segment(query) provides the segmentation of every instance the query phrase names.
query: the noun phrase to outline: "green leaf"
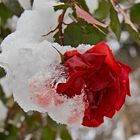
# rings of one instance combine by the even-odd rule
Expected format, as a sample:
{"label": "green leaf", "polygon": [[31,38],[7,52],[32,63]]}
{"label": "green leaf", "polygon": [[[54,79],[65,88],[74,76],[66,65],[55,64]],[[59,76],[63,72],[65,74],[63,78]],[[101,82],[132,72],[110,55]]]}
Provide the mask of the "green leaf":
{"label": "green leaf", "polygon": [[3,27],[5,26],[3,24],[0,30],[0,37],[3,39],[9,34],[11,33],[11,30],[7,28]]}
{"label": "green leaf", "polygon": [[32,115],[28,115],[26,116],[26,120],[28,127],[28,129],[26,130],[30,131],[32,131],[30,130],[34,131],[41,127],[41,125],[37,118],[36,117],[34,112]]}
{"label": "green leaf", "polygon": [[58,129],[62,127],[64,127],[64,125],[60,124],[59,124],[55,121],[52,119],[51,120],[51,116],[50,118],[48,114],[47,119],[47,125],[51,127],[53,129],[57,129],[58,127]]}
{"label": "green leaf", "polygon": [[80,5],[81,7],[82,5],[82,8],[89,12],[88,6],[87,5],[85,1],[86,0],[76,0],[76,3],[77,1]]}
{"label": "green leaf", "polygon": [[[91,25],[90,25],[85,22],[81,22],[75,23],[74,22],[67,26],[67,27],[64,32],[64,45],[70,45],[74,47],[77,47],[78,45],[83,43],[84,44],[95,44],[105,39],[106,38],[105,34],[104,34],[97,29]],[[59,35],[58,32],[55,36],[55,41],[59,43],[60,43],[59,39]]]}
{"label": "green leaf", "polygon": [[94,14],[93,12],[94,17],[100,20],[102,20],[108,16],[109,15],[110,7],[110,3],[105,0],[103,0],[99,2],[99,6],[97,10],[95,10]]}
{"label": "green leaf", "polygon": [[120,39],[121,31],[121,25],[119,20],[117,11],[115,10],[113,6],[111,6],[110,13],[110,17],[111,21],[110,25],[112,30],[115,34],[118,40]]}
{"label": "green leaf", "polygon": [[0,98],[3,103],[6,104],[6,100],[7,102],[4,91],[3,90],[1,84],[0,86]]}
{"label": "green leaf", "polygon": [[0,3],[0,12],[1,24],[4,24],[7,20],[9,18],[13,15],[7,7],[2,3]]}
{"label": "green leaf", "polygon": [[54,10],[57,11],[57,10],[66,9],[72,6],[70,5],[72,4],[64,3],[66,4],[62,4],[60,5],[54,6]]}
{"label": "green leaf", "polygon": [[67,0],[60,0],[60,2],[61,2],[65,3],[69,1]]}
{"label": "green leaf", "polygon": [[20,5],[17,0],[12,0],[12,3],[11,0],[7,0],[3,2],[5,3],[4,4],[13,15],[20,16],[23,11],[24,11],[22,7]]}
{"label": "green leaf", "polygon": [[0,78],[4,77],[6,74],[5,70],[3,69],[5,68],[0,67]]}
{"label": "green leaf", "polygon": [[126,30],[130,33],[130,35],[135,42],[140,46],[140,34],[133,29],[130,25],[125,23]]}
{"label": "green leaf", "polygon": [[130,10],[130,15],[132,22],[136,23],[140,25],[140,3],[138,3],[133,6],[132,7]]}
{"label": "green leaf", "polygon": [[56,136],[56,132],[53,130],[48,126],[46,126],[43,130],[42,137],[41,135],[41,140],[55,140]]}
{"label": "green leaf", "polygon": [[0,133],[0,139],[3,140],[15,140],[19,139],[18,134],[19,130],[16,126],[10,125],[9,124],[7,131],[6,129],[4,133]]}
{"label": "green leaf", "polygon": [[62,140],[72,140],[72,138],[70,134],[66,128],[64,128],[61,132],[60,136]]}

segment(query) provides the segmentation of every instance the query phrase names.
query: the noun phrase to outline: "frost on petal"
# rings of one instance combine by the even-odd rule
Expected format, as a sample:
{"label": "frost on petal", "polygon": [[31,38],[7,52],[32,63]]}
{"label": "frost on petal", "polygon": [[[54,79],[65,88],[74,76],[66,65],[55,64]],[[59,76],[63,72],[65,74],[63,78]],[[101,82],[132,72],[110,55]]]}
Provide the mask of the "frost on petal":
{"label": "frost on petal", "polygon": [[61,66],[57,66],[55,69],[55,66],[50,66],[50,69],[53,70],[49,72],[53,74],[49,74],[48,75],[48,71],[44,71],[37,74],[32,78],[30,79],[29,84],[30,91],[32,98],[33,102],[37,103],[37,104],[45,109],[52,118],[53,119],[59,123],[73,125],[80,125],[82,122],[84,114],[85,106],[83,102],[83,94],[76,96],[72,98],[67,98],[66,96],[56,93],[55,85],[59,84],[61,82],[66,82],[66,75],[63,75],[63,67]]}

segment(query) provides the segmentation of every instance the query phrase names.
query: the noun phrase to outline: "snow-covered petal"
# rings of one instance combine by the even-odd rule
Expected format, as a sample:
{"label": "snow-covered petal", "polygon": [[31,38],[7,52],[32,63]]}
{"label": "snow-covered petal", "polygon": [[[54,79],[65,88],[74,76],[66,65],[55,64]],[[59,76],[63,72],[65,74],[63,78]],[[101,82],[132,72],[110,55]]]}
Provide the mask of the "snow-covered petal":
{"label": "snow-covered petal", "polygon": [[[83,94],[76,96],[72,98],[68,98],[65,96],[61,96],[57,93],[56,92],[55,87],[51,86],[54,84],[52,83],[65,82],[66,79],[62,76],[61,75],[63,72],[63,68],[58,66],[50,66],[51,72],[49,69],[46,74],[46,72],[40,72],[30,79],[29,83],[29,87],[32,98],[31,97],[32,101],[36,103],[47,110],[48,114],[56,121],[63,124],[76,125],[81,125],[83,118],[85,108],[85,104],[83,102]],[[50,75],[47,73],[51,73]]]}

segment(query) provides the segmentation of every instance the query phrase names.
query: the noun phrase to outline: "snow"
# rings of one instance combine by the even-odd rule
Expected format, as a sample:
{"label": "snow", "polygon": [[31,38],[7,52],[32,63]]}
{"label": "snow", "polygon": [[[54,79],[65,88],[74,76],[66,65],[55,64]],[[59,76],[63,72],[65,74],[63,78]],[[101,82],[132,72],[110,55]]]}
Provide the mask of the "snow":
{"label": "snow", "polygon": [[112,38],[113,39],[109,39],[106,43],[110,46],[111,46],[111,48],[113,51],[114,52],[120,49],[120,45],[118,41],[117,40]]}
{"label": "snow", "polygon": [[86,0],[87,5],[89,8],[89,10],[92,14],[98,7],[99,1],[97,0]]}
{"label": "snow", "polygon": [[[41,112],[47,112],[52,118],[58,122],[62,123],[71,124],[81,124],[84,113],[83,95],[73,97],[75,98],[68,99],[62,96],[62,97],[55,93],[55,89],[48,87],[50,89],[46,89],[47,85],[54,81],[58,79],[52,79],[52,78],[57,76],[61,71],[53,69],[60,63],[60,57],[56,50],[53,48],[51,43],[45,40],[39,43],[28,42],[27,40],[21,39],[17,41],[17,38],[12,38],[8,37],[11,38],[5,41],[4,45],[3,52],[0,58],[0,61],[3,62],[2,66],[7,70],[7,74],[6,78],[2,79],[2,85],[6,91],[11,89],[11,94],[13,91],[14,99],[26,112],[33,110]],[[56,47],[64,52],[63,47],[55,43],[53,46]],[[43,103],[43,98],[45,98],[45,102],[49,99],[50,103]],[[39,97],[37,102],[35,97]],[[61,80],[57,80],[62,82],[63,76]],[[7,84],[5,85],[3,81]],[[50,83],[45,83],[48,81]],[[39,103],[39,98],[41,100]]]}
{"label": "snow", "polygon": [[60,123],[70,124],[78,125],[82,123],[84,112],[83,95],[75,96],[72,98],[68,98],[64,96],[60,96],[55,90],[55,84],[52,83],[54,83],[65,82],[66,80],[64,76],[62,75],[63,71],[63,67],[57,66],[56,65],[56,69],[54,65],[53,65],[48,68],[49,69],[44,71],[46,72],[41,72],[37,74],[31,79],[30,78],[29,85],[30,93],[32,93],[32,97],[31,99],[36,103],[43,107],[47,110],[49,115],[56,121]]}
{"label": "snow", "polygon": [[127,140],[140,140],[140,135],[137,135],[133,136]]}
{"label": "snow", "polygon": [[[17,25],[17,29],[19,33],[20,34],[22,34],[22,36],[20,35],[20,39],[21,37],[29,39],[34,39],[34,41],[41,41],[45,39],[52,42],[53,40],[53,34],[48,35],[50,36],[43,37],[43,35],[47,34],[49,32],[57,26],[58,22],[58,17],[61,11],[55,12],[54,13],[53,6],[57,4],[53,1],[49,2],[43,0],[40,0],[40,5],[37,0],[34,2],[33,9],[34,10],[26,10],[22,15],[19,20]],[[44,1],[44,3],[42,2]],[[49,22],[48,20],[49,18]]]}

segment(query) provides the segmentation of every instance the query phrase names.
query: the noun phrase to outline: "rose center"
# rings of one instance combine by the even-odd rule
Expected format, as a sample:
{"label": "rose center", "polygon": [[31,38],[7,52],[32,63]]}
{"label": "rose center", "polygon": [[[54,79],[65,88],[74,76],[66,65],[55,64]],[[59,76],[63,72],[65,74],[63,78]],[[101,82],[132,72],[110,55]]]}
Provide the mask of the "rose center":
{"label": "rose center", "polygon": [[97,108],[101,101],[102,101],[103,93],[99,91],[95,91],[97,92],[87,89],[85,89],[87,97],[87,99],[91,107],[91,108],[95,109],[93,108]]}

